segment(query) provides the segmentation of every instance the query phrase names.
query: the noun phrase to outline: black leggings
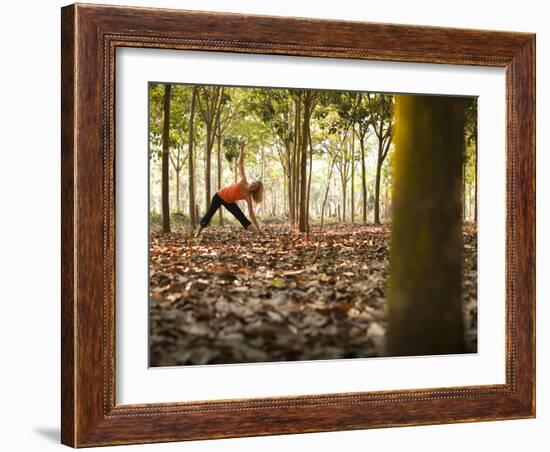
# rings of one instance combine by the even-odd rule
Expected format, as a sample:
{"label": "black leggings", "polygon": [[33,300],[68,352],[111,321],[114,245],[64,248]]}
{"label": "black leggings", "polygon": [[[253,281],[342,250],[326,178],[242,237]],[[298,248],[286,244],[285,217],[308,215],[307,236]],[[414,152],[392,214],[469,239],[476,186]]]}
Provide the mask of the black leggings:
{"label": "black leggings", "polygon": [[220,207],[222,205],[237,219],[244,228],[246,228],[252,224],[247,218],[239,207],[235,202],[231,203],[226,202],[216,193],[213,197],[211,201],[210,205],[207,211],[200,221],[200,225],[203,227],[207,227],[211,219],[216,212]]}

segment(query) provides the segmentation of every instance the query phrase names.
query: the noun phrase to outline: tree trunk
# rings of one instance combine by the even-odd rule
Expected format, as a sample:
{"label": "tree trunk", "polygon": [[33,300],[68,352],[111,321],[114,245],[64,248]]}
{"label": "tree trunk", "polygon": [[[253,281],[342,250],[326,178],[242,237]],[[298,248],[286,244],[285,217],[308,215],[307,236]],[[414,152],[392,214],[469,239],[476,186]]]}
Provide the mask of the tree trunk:
{"label": "tree trunk", "polygon": [[361,172],[362,194],[362,220],[363,224],[367,224],[367,198],[366,175],[365,157],[364,142],[364,136],[360,136],[361,158]]}
{"label": "tree trunk", "polygon": [[301,119],[302,115],[301,110],[301,97],[296,99],[295,116],[295,145],[293,158],[294,174],[293,200],[294,214],[293,212],[294,220],[294,227],[298,227],[299,225],[300,192],[300,178],[301,136]]}
{"label": "tree trunk", "polygon": [[180,199],[180,170],[176,170],[176,210],[177,212],[181,212]]}
{"label": "tree trunk", "polygon": [[466,163],[462,161],[462,220],[466,220]]}
{"label": "tree trunk", "polygon": [[[322,233],[323,229],[324,221],[324,217],[325,207],[327,203],[329,192],[331,185],[330,183],[331,181],[335,162],[335,158],[333,158],[331,163],[329,169],[327,180],[327,184],[321,208],[320,215],[320,222],[318,235],[318,239],[314,256],[312,262],[315,262],[319,254]],[[331,206],[329,202],[329,217],[331,216],[330,209],[331,211]]]}
{"label": "tree trunk", "polygon": [[474,127],[474,136],[475,156],[474,179],[474,220],[477,226],[478,212],[478,138],[477,133],[478,129],[476,120]]}
{"label": "tree trunk", "polygon": [[464,345],[461,288],[462,239],[461,232],[461,190],[465,101],[459,98],[403,95],[397,97],[396,110],[397,131],[393,191],[393,221],[390,257],[390,283],[388,295],[388,314],[387,349],[389,355],[423,355],[463,353]]}
{"label": "tree trunk", "polygon": [[291,152],[292,148],[289,143],[285,143],[285,158],[287,163],[286,168],[285,180],[286,184],[286,189],[287,190],[283,189],[284,203],[284,209],[287,214],[287,218],[289,226],[292,226],[292,217],[291,213],[292,207],[291,203],[292,193],[292,161]]}
{"label": "tree trunk", "polygon": [[376,170],[375,189],[374,212],[374,224],[380,225],[380,190],[381,174],[381,170],[383,162],[382,157],[382,144],[380,141],[379,147],[377,163]]}
{"label": "tree trunk", "polygon": [[472,220],[474,216],[472,214],[472,184],[468,184],[468,220]]}
{"label": "tree trunk", "polygon": [[[264,175],[265,169],[264,170],[265,162],[265,155],[264,148],[262,145],[261,150],[261,158],[260,179],[263,183],[264,179]],[[262,199],[260,206],[260,211],[262,215],[264,215],[265,205],[265,201],[266,197],[264,196]]]}
{"label": "tree trunk", "polygon": [[351,189],[350,197],[351,207],[350,205],[351,215],[351,223],[353,224],[355,220],[355,198],[354,189],[355,167],[355,141],[354,132],[352,128],[350,135],[351,143],[351,184],[350,191]]}
{"label": "tree trunk", "polygon": [[206,127],[205,160],[205,208],[208,209],[211,198],[211,163],[212,151],[219,120],[219,116],[221,111],[224,88],[217,87],[209,88],[205,87],[200,91],[205,93],[204,104],[199,96],[198,102],[201,115]]}
{"label": "tree trunk", "polygon": [[295,195],[296,191],[296,174],[295,170],[296,166],[296,157],[298,145],[297,143],[298,137],[298,101],[296,98],[294,101],[294,136],[293,143],[291,149],[290,164],[289,169],[290,180],[289,207],[289,222],[292,228],[295,226],[296,216]]}
{"label": "tree trunk", "polygon": [[294,170],[291,164],[291,172],[289,176],[288,204],[289,210],[288,209],[289,215],[288,219],[289,223],[289,226],[294,227],[295,218],[294,199]]}
{"label": "tree trunk", "polygon": [[389,196],[389,192],[387,180],[386,179],[384,186],[384,222],[388,223],[388,214]]}
{"label": "tree trunk", "polygon": [[171,231],[170,224],[169,189],[169,158],[170,124],[170,107],[171,87],[170,83],[165,85],[164,96],[163,111],[164,115],[163,122],[162,145],[162,206],[163,228],[163,233],[168,233]]}
{"label": "tree trunk", "polygon": [[[283,216],[288,212],[287,207],[287,193],[288,193],[286,189],[284,187],[282,191],[283,195]],[[288,184],[287,187],[288,189]]]}
{"label": "tree trunk", "polygon": [[[342,172],[340,175],[342,191],[342,210],[341,208],[342,216],[342,222],[345,223],[346,221],[346,210],[347,188],[347,183],[345,175],[346,174]],[[342,171],[344,171],[343,168]]]}
{"label": "tree trunk", "polygon": [[[218,190],[223,187],[221,185],[222,179],[222,169],[221,146],[221,135],[219,117],[218,119],[218,123],[217,146],[217,186]],[[218,209],[218,220],[219,226],[223,226],[223,215],[222,213],[223,209]]]}
{"label": "tree trunk", "polygon": [[301,140],[300,145],[300,182],[299,205],[299,221],[298,228],[300,232],[306,232],[307,220],[306,218],[307,214],[306,202],[307,194],[307,176],[308,144],[309,118],[309,111],[311,104],[311,93],[304,93],[302,130],[300,136]]}
{"label": "tree trunk", "polygon": [[190,110],[189,129],[189,136],[188,140],[189,144],[188,167],[188,174],[189,196],[188,203],[189,201],[189,221],[191,234],[194,229],[197,222],[197,218],[195,214],[195,185],[194,154],[194,126],[195,106],[197,91],[196,85],[192,90],[191,106]]}
{"label": "tree trunk", "polygon": [[212,148],[211,135],[211,131],[207,124],[206,140],[205,159],[205,210],[207,210],[210,204],[211,196],[211,152]]}
{"label": "tree trunk", "polygon": [[313,150],[311,138],[311,134],[309,126],[307,132],[308,136],[309,150],[310,150],[309,155],[309,169],[307,185],[307,189],[306,210],[307,211],[306,218],[306,230],[307,238],[309,238],[309,218],[310,204],[311,188],[312,170]]}

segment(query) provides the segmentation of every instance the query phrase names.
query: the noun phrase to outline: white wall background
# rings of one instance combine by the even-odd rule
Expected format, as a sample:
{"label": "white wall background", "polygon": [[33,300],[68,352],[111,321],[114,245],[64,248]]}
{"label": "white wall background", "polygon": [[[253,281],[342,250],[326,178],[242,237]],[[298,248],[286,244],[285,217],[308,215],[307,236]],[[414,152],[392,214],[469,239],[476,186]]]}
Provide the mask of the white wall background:
{"label": "white wall background", "polygon": [[[2,8],[1,47],[2,60],[0,102],[0,128],[2,148],[0,153],[1,219],[0,280],[2,284],[0,334],[1,360],[0,385],[1,449],[11,451],[45,451],[62,449],[59,444],[60,290],[60,91],[60,8],[65,2],[28,0],[7,2]],[[275,3],[256,0],[159,0],[114,0],[117,4],[295,16],[537,32],[537,81],[538,212],[537,353],[538,404],[537,419],[315,434],[119,447],[114,450],[255,451],[271,451],[308,449],[353,451],[406,449],[410,450],[460,452],[490,448],[502,452],[522,450],[543,451],[549,447],[543,441],[543,432],[550,428],[548,365],[550,354],[546,351],[550,336],[543,329],[550,318],[544,295],[550,287],[545,256],[550,250],[547,232],[550,228],[550,213],[546,201],[550,195],[550,178],[544,177],[550,163],[548,155],[550,132],[542,126],[549,123],[550,95],[550,36],[544,2],[534,0],[512,1],[505,0],[484,2],[468,0],[449,3],[425,0],[384,2],[279,0]]]}

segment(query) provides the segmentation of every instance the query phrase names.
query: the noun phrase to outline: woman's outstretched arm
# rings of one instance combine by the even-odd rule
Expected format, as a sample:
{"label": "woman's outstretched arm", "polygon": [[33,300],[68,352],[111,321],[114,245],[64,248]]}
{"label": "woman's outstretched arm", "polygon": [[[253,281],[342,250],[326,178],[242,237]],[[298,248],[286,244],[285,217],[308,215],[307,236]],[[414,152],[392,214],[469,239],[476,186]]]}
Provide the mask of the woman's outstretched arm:
{"label": "woman's outstretched arm", "polygon": [[247,201],[249,215],[254,227],[250,229],[254,231],[259,234],[263,234],[260,228],[254,212],[254,210],[251,197],[249,194],[246,199],[246,203]]}

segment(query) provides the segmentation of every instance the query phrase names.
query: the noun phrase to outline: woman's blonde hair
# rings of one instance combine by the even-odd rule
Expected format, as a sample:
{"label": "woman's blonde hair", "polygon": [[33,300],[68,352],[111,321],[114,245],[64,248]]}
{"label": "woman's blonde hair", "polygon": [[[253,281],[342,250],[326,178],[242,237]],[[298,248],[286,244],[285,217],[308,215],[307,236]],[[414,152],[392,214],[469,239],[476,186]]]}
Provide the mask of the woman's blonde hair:
{"label": "woman's blonde hair", "polygon": [[251,195],[253,199],[256,204],[262,202],[263,198],[264,187],[262,182],[260,181],[255,181],[257,185],[257,187],[255,191],[251,193]]}

